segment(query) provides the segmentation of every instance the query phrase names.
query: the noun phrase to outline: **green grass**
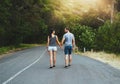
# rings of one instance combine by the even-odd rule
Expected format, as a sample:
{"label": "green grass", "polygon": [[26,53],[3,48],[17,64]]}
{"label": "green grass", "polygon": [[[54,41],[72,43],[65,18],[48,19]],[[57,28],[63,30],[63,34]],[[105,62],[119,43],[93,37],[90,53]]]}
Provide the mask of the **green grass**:
{"label": "green grass", "polygon": [[37,44],[19,44],[21,45],[13,46],[0,47],[0,55],[5,54],[7,53],[16,51],[25,49],[34,47],[35,46],[41,46]]}

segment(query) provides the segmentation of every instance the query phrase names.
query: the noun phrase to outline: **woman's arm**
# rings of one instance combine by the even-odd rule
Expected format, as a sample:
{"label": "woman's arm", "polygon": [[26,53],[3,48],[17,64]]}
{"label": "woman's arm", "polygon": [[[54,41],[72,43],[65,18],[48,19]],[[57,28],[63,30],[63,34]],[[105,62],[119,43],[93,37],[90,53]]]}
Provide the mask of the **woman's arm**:
{"label": "woman's arm", "polygon": [[47,43],[46,47],[50,46],[49,45],[49,35],[47,39]]}
{"label": "woman's arm", "polygon": [[56,35],[56,40],[57,44],[61,47],[61,45],[59,41],[57,36]]}

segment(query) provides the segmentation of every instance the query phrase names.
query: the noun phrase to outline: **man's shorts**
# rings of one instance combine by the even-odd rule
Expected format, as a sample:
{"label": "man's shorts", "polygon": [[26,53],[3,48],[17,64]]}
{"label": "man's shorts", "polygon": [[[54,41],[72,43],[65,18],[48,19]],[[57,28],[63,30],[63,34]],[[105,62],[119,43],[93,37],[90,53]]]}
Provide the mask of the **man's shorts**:
{"label": "man's shorts", "polygon": [[55,46],[48,46],[48,51],[57,51],[57,47]]}
{"label": "man's shorts", "polygon": [[71,55],[72,53],[72,46],[65,46],[64,51],[65,55]]}

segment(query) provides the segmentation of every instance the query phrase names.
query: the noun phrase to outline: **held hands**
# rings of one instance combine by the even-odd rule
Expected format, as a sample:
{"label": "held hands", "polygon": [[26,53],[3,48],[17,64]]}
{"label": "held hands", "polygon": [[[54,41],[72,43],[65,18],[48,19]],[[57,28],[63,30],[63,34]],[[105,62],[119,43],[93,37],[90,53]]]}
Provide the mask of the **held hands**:
{"label": "held hands", "polygon": [[63,46],[62,45],[58,46],[62,49],[63,49]]}
{"label": "held hands", "polygon": [[63,48],[62,43],[60,43],[59,46],[62,50]]}

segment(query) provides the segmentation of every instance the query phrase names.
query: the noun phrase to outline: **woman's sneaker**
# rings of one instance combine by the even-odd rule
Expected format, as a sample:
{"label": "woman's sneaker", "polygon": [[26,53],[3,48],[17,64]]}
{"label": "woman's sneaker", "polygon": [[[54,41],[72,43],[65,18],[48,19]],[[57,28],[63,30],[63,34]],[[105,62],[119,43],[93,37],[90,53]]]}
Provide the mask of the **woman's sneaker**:
{"label": "woman's sneaker", "polygon": [[52,66],[55,67],[55,65]]}
{"label": "woman's sneaker", "polygon": [[71,66],[71,64],[67,65],[70,66]]}
{"label": "woman's sneaker", "polygon": [[49,69],[50,67],[50,69],[54,67],[50,66]]}

